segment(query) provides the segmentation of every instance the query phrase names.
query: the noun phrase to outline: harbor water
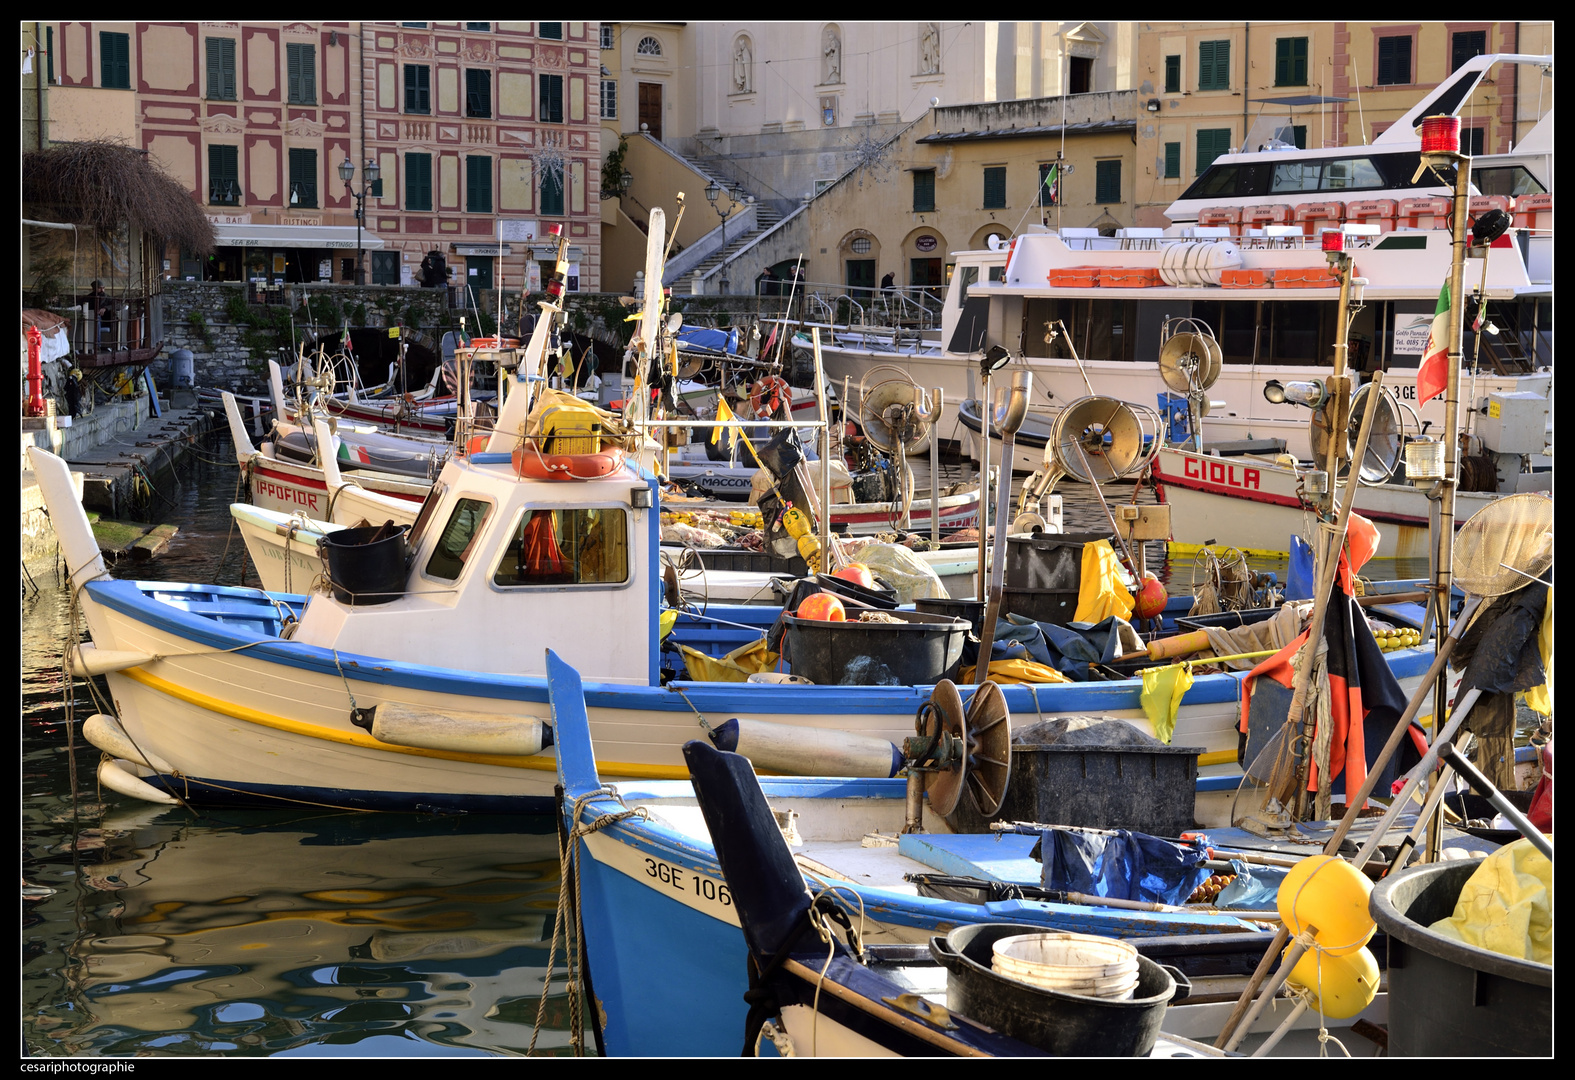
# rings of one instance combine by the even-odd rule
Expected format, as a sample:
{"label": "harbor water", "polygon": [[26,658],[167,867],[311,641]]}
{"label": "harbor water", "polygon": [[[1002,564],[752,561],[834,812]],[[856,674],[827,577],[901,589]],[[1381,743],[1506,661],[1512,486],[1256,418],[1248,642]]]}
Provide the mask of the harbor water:
{"label": "harbor water", "polygon": [[[553,818],[485,818],[349,813],[330,806],[285,805],[272,812],[195,811],[141,803],[101,788],[94,777],[100,754],[81,738],[81,722],[111,703],[96,704],[85,682],[64,677],[61,658],[71,630],[70,597],[55,573],[36,571],[22,581],[23,1054],[41,1057],[504,1056],[571,1053],[572,1017],[563,948],[551,948],[558,924],[559,865]],[[217,435],[183,471],[177,486],[154,494],[155,517],[180,529],[166,554],[113,567],[114,577],[255,585],[227,509],[237,496],[238,473],[229,441]],[[1067,483],[1061,487],[1068,531],[1102,530],[1105,514],[1089,488]],[[1148,563],[1174,591],[1188,588],[1193,558],[1168,559],[1163,544],[1152,544]],[[1382,576],[1419,577],[1427,568],[1387,564]],[[943,483],[971,476],[967,463],[945,465]],[[1284,563],[1253,563],[1251,569],[1284,574]],[[1108,498],[1130,501],[1133,489],[1116,485]],[[918,463],[918,489],[928,491],[927,463]]]}

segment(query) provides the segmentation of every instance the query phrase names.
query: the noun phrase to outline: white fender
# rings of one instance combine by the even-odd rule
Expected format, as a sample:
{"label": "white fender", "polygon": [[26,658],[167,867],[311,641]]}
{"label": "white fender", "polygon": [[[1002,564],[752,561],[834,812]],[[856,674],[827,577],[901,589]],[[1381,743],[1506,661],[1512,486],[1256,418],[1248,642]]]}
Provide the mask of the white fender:
{"label": "white fender", "polygon": [[72,574],[72,585],[79,588],[105,571],[105,563],[72,479],[70,468],[63,459],[35,445],[27,447],[29,458],[68,569]]}
{"label": "white fender", "polygon": [[139,651],[100,649],[90,643],[79,643],[67,652],[67,664],[69,672],[75,676],[85,678],[152,663],[156,659],[153,655]]}
{"label": "white fender", "polygon": [[237,402],[231,392],[225,391],[222,395],[230,430],[238,459],[243,466],[249,463],[256,453],[247,431]]}
{"label": "white fender", "polygon": [[756,768],[787,775],[810,776],[892,777],[905,766],[905,757],[895,745],[884,739],[837,730],[734,718],[718,726],[712,740],[718,748],[747,756]]}
{"label": "white fender", "polygon": [[91,716],[84,722],[82,734],[93,746],[117,759],[122,759],[164,775],[169,775],[175,772],[174,768],[155,753],[139,749],[125,732],[116,718],[107,714],[98,713]]}
{"label": "white fender", "polygon": [[337,463],[337,442],[330,433],[324,418],[313,413],[313,428],[319,452],[317,456],[331,500],[336,491],[344,485]]}
{"label": "white fender", "polygon": [[179,801],[165,792],[155,788],[131,774],[120,762],[106,758],[100,762],[97,773],[98,780],[105,787],[125,796],[149,802],[170,805],[179,805]]}
{"label": "white fender", "polygon": [[281,369],[277,361],[269,359],[269,384],[275,412],[275,421],[282,422],[289,420],[285,408],[285,402]]}
{"label": "white fender", "polygon": [[425,707],[393,703],[377,705],[371,728],[372,735],[380,741],[397,745],[465,753],[516,756],[533,756],[552,744],[551,728],[544,722],[534,717],[511,717],[459,711],[438,712]]}

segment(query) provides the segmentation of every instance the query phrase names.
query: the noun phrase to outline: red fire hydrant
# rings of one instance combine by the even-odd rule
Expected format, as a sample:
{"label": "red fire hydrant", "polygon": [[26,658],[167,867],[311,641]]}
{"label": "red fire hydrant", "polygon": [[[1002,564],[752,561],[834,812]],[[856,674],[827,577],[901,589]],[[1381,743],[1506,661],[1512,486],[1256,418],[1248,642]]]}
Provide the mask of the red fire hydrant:
{"label": "red fire hydrant", "polygon": [[28,371],[27,375],[29,398],[25,414],[30,417],[43,416],[47,410],[42,391],[43,379],[40,357],[43,337],[37,327],[29,326],[27,330],[28,346]]}

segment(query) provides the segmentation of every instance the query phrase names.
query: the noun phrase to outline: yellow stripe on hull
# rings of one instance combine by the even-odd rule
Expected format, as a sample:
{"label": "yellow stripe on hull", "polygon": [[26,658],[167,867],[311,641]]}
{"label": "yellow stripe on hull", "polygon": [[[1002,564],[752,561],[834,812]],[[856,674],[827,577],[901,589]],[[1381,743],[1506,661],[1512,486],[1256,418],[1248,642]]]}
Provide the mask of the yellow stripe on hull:
{"label": "yellow stripe on hull", "polygon": [[[420,757],[518,769],[556,772],[555,758],[547,756],[516,757],[472,754],[382,743],[368,734],[345,731],[289,719],[231,703],[184,688],[135,667],[124,669],[118,673],[155,691],[216,714],[306,738],[352,746],[358,748]],[[641,779],[689,779],[688,767],[606,761],[597,760],[598,771],[605,776]]]}

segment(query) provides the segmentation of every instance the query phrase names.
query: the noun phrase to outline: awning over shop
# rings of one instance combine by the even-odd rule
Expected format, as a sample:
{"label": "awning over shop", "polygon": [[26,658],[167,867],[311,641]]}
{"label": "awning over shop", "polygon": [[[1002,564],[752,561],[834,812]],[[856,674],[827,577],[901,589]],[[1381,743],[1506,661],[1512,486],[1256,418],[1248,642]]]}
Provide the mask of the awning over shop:
{"label": "awning over shop", "polygon": [[358,242],[357,229],[351,226],[314,226],[296,225],[214,224],[215,245],[264,249],[289,248],[353,250],[361,249],[375,250],[385,247],[383,240],[375,234],[363,228]]}

